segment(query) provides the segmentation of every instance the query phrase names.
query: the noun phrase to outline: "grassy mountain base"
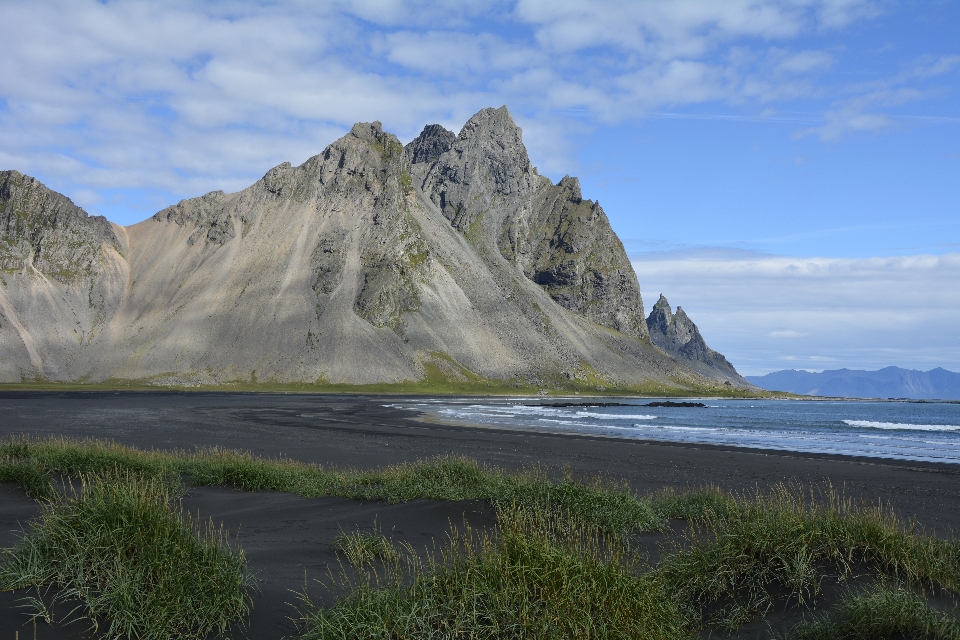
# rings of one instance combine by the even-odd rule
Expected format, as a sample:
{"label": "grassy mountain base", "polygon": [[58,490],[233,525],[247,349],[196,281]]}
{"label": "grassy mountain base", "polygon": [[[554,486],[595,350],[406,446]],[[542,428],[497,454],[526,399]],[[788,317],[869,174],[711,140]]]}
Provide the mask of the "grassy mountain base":
{"label": "grassy mountain base", "polygon": [[462,395],[501,396],[562,395],[663,397],[761,397],[786,395],[755,389],[748,390],[720,384],[697,386],[685,381],[676,381],[638,386],[621,386],[598,377],[579,380],[560,378],[535,383],[521,380],[508,381],[484,378],[473,374],[453,377],[435,366],[427,364],[424,380],[361,385],[334,383],[321,380],[313,383],[298,383],[256,379],[236,380],[217,384],[169,383],[165,376],[150,379],[132,380],[113,379],[97,382],[63,382],[40,379],[16,383],[0,383],[0,391],[203,391],[281,393],[315,393],[425,395]]}

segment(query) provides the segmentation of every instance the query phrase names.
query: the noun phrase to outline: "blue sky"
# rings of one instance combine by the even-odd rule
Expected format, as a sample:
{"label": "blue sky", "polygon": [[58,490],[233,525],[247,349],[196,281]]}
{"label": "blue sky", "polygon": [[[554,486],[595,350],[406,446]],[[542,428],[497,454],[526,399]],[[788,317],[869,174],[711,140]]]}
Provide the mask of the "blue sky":
{"label": "blue sky", "polygon": [[578,175],[586,197],[600,201],[633,258],[648,308],[661,292],[690,313],[709,341],[747,375],[783,368],[875,368],[890,364],[927,369],[937,365],[960,371],[960,266],[960,3],[852,0],[563,2],[559,0],[424,2],[18,2],[0,4],[0,166],[36,176],[90,211],[125,225],[139,221],[172,202],[216,189],[241,190],[281,161],[300,163],[344,133],[355,122],[377,119],[406,142],[427,123],[438,122],[456,131],[479,108],[506,104],[522,127],[532,160],[548,176]]}

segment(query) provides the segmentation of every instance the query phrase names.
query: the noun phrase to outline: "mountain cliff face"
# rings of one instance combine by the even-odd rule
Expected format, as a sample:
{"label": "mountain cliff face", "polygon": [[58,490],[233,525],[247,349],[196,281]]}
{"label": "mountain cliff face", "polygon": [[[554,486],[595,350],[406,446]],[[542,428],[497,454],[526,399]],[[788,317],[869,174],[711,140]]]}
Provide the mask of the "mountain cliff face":
{"label": "mountain cliff face", "polygon": [[736,384],[742,383],[743,379],[723,355],[709,348],[697,328],[680,306],[675,314],[671,312],[670,304],[662,294],[646,320],[652,343],[699,372]]}
{"label": "mountain cliff face", "polygon": [[37,377],[60,379],[70,376],[71,367],[85,358],[84,354],[115,313],[127,281],[127,265],[113,225],[102,217],[90,217],[65,196],[52,191],[33,178],[14,171],[0,172],[0,326],[0,380],[11,381]]}
{"label": "mountain cliff face", "polygon": [[578,179],[567,176],[555,186],[531,165],[519,131],[505,107],[483,110],[471,119],[457,137],[437,125],[427,126],[421,135],[407,146],[412,172],[424,193],[458,231],[466,235],[478,249],[516,265],[528,279],[540,285],[556,303],[596,323],[640,339],[646,336],[643,305],[636,276],[623,248],[599,204],[583,200]]}
{"label": "mountain cliff face", "polygon": [[122,228],[86,214],[64,197],[13,171],[0,174],[3,282],[0,286],[0,382],[39,379],[71,381],[118,379],[184,384],[256,381],[366,384],[421,380],[429,374],[453,381],[499,380],[546,385],[560,383],[652,389],[709,388],[732,378],[699,360],[692,362],[651,344],[637,280],[620,242],[598,204],[582,198],[578,181],[568,176],[555,185],[531,167],[519,130],[505,108],[481,110],[457,135],[433,124],[406,147],[377,123],[363,123],[297,168],[285,162],[239,193],[214,192],[170,206],[140,224]]}

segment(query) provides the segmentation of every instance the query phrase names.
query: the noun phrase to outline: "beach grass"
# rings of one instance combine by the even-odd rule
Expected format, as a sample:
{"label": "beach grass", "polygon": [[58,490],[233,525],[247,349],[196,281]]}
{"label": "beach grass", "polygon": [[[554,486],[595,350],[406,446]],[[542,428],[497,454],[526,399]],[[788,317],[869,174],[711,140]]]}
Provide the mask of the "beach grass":
{"label": "beach grass", "polygon": [[0,482],[15,482],[22,488],[29,497],[39,500],[48,500],[57,495],[49,474],[48,469],[41,461],[29,458],[7,457],[0,461]]}
{"label": "beach grass", "polygon": [[392,540],[383,534],[375,522],[372,531],[357,530],[352,532],[341,533],[333,542],[333,546],[345,557],[349,564],[358,567],[363,567],[379,561],[391,564],[395,563],[400,559],[400,555]]}
{"label": "beach grass", "polygon": [[933,640],[960,640],[960,621],[954,614],[933,608],[923,595],[901,583],[887,582],[876,584],[859,592],[852,590],[845,594],[833,612],[813,616],[781,636],[779,640],[873,640],[879,638],[899,638]]}
{"label": "beach grass", "polygon": [[551,479],[543,470],[531,469],[516,473],[506,473],[462,456],[444,456],[434,459],[367,471],[327,469],[293,460],[260,458],[246,453],[214,448],[190,452],[176,451],[143,451],[109,442],[91,440],[77,441],[59,438],[35,439],[20,437],[0,443],[0,477],[28,481],[39,491],[43,484],[43,474],[75,476],[120,468],[163,479],[175,491],[181,474],[190,476],[192,484],[198,486],[232,486],[245,491],[269,490],[294,493],[306,497],[330,496],[397,503],[417,499],[448,500],[485,499],[496,505],[521,504],[542,505],[583,518],[613,533],[657,529],[662,521],[646,501],[633,496],[626,486],[601,481],[579,482],[570,477]]}
{"label": "beach grass", "polygon": [[847,499],[828,485],[814,488],[780,485],[772,490],[739,496],[710,488],[681,494],[667,491],[651,499],[659,514],[691,520],[691,527],[654,571],[688,614],[702,626],[731,631],[746,622],[760,619],[775,606],[789,604],[804,606],[818,601],[825,580],[843,581],[870,576],[879,580],[894,580],[905,586],[904,594],[916,589],[960,593],[960,561],[957,541],[926,534],[881,505],[867,505]]}
{"label": "beach grass", "polygon": [[[386,563],[385,572],[368,571],[360,582],[344,572],[335,586],[348,594],[332,607],[316,607],[303,595],[302,622],[306,639],[385,637],[468,638],[694,638],[704,631],[729,632],[788,605],[821,610],[779,636],[787,640],[825,640],[829,638],[960,638],[960,618],[931,606],[926,595],[937,592],[954,596],[958,593],[958,542],[925,534],[884,508],[850,501],[827,485],[812,489],[783,485],[768,491],[739,496],[712,488],[684,492],[668,491],[649,497],[650,504],[661,516],[689,520],[690,527],[655,566],[650,566],[628,536],[612,535],[583,518],[521,505],[498,509],[496,530],[478,535],[451,529],[446,546],[423,561],[409,550],[399,552],[405,560]],[[846,595],[825,612],[821,588],[825,579],[847,581]]]}
{"label": "beach grass", "polygon": [[388,638],[467,638],[483,640],[578,638],[641,638],[661,640],[692,637],[693,628],[654,578],[638,574],[646,569],[643,558],[630,552],[622,537],[609,535],[590,522],[568,514],[514,505],[498,509],[496,533],[472,531],[468,525],[451,529],[446,545],[437,553],[419,557],[408,546],[397,554],[401,559],[386,564],[384,572],[367,571],[361,579],[351,578],[346,572],[336,578],[338,590],[350,592],[333,607],[315,607],[306,595],[302,596],[301,621],[305,640]]}
{"label": "beach grass", "polygon": [[[178,509],[164,481],[120,469],[80,476],[78,489],[71,484],[65,491],[41,502],[42,512],[14,548],[4,550],[0,567],[0,590],[31,589],[36,594],[25,598],[27,610],[51,623],[82,619],[88,623],[91,631],[104,639],[138,638],[145,640],[207,638],[211,633],[223,635],[250,611],[252,578],[247,570],[243,551],[231,547],[225,530],[198,522]],[[70,610],[58,617],[58,608]]]}
{"label": "beach grass", "polygon": [[[497,509],[497,527],[482,531],[452,527],[446,544],[431,551],[396,545],[378,529],[343,533],[333,544],[353,569],[331,577],[330,587],[341,596],[332,607],[314,606],[304,594],[299,613],[305,638],[415,637],[436,638],[563,638],[688,638],[709,630],[725,633],[789,607],[815,612],[783,638],[868,637],[856,634],[863,618],[874,620],[870,637],[960,638],[956,614],[931,605],[930,593],[953,603],[960,590],[960,544],[956,539],[928,534],[880,504],[865,504],[848,498],[829,485],[786,485],[740,494],[709,487],[636,497],[624,483],[579,479],[534,468],[510,473],[455,455],[373,470],[328,469],[292,460],[259,458],[246,453],[215,449],[192,451],[143,451],[109,442],[19,438],[0,441],[0,480],[15,481],[45,504],[60,505],[58,485],[63,477],[108,477],[122,473],[161,492],[168,505],[182,489],[184,476],[195,485],[225,485],[248,491],[275,490],[311,497],[332,496],[397,503],[412,500],[487,500]],[[640,532],[659,531],[666,538],[655,566],[648,565]],[[841,601],[824,601],[826,583],[848,587]],[[677,519],[688,523],[676,535]]]}

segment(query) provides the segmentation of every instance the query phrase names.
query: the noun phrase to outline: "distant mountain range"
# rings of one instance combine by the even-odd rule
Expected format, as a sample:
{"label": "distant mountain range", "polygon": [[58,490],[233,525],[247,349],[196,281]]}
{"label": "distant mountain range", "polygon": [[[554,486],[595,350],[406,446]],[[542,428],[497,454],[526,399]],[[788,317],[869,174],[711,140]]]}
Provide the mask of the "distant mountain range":
{"label": "distant mountain range", "polygon": [[951,399],[960,400],[960,374],[939,367],[926,372],[890,366],[876,371],[841,369],[815,373],[799,370],[783,370],[760,376],[745,376],[749,382],[764,389],[806,395],[867,398]]}

